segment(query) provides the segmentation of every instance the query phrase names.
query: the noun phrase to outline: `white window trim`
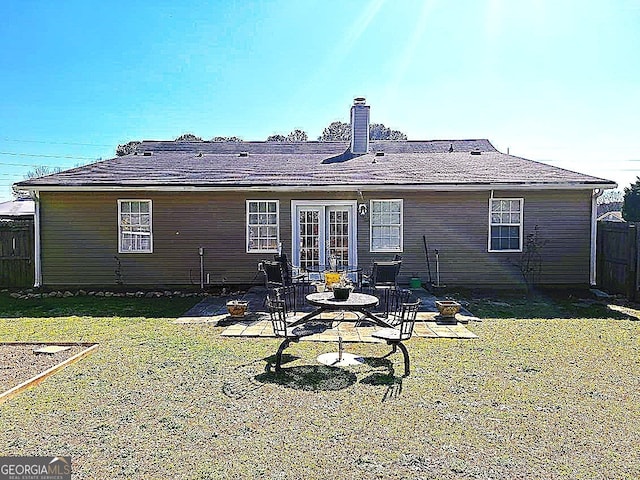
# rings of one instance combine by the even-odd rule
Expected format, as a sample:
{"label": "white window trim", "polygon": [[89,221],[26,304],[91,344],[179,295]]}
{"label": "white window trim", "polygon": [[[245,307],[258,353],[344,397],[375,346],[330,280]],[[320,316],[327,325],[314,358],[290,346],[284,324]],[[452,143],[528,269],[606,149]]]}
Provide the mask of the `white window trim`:
{"label": "white window trim", "polygon": [[[369,249],[369,253],[402,253],[404,249],[403,247],[404,233],[403,235],[404,227],[404,204],[403,199],[391,199],[380,198],[376,199],[370,199],[369,210],[369,242],[370,240]],[[373,202],[400,202],[400,235],[399,248],[395,249],[391,249],[387,248],[383,249],[373,249],[373,225],[372,221],[373,209]]]}
{"label": "white window trim", "polygon": [[[354,265],[358,265],[357,247],[358,243],[357,236],[357,201],[345,200],[291,200],[291,207],[292,243],[291,258],[295,267],[299,267],[299,256],[300,244],[298,218],[298,209],[301,207],[319,208],[330,207],[345,207],[349,208],[350,214],[350,232],[349,234],[352,239],[350,246],[349,253],[350,262]],[[321,251],[319,255],[321,264],[329,263],[326,257],[326,252]],[[324,230],[324,221],[319,227]]]}
{"label": "white window trim", "polygon": [[[269,199],[247,199],[245,203],[245,247],[246,253],[251,254],[278,253],[278,246],[280,243],[280,220],[279,213],[280,215],[279,200]],[[249,249],[249,204],[255,202],[267,202],[276,204],[276,248],[272,249]]]}
{"label": "white window trim", "polygon": [[[153,237],[153,203],[151,199],[144,199],[130,198],[128,199],[118,199],[117,202],[118,207],[117,210],[118,239],[118,254],[149,254],[153,253],[154,240]],[[150,229],[149,233],[150,243],[150,250],[123,250],[122,247],[121,214],[121,206],[122,202],[149,202],[149,225]]]}
{"label": "white window trim", "polygon": [[[488,252],[493,253],[519,253],[523,251],[523,235],[524,213],[524,198],[514,198],[490,197],[488,203]],[[501,249],[497,250],[491,249],[491,226],[515,226],[519,227],[519,249]],[[510,223],[492,224],[491,217],[492,212],[491,207],[492,201],[509,201],[513,200],[520,200],[520,223]]]}

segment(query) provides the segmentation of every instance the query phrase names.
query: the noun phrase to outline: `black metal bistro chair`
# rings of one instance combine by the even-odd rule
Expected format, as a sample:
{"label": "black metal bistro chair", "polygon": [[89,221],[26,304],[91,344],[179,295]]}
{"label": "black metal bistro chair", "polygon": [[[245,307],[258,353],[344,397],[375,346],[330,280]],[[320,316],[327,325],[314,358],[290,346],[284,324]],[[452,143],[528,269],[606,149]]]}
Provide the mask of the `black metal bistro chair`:
{"label": "black metal bistro chair", "polygon": [[373,263],[371,274],[368,280],[369,286],[374,296],[377,292],[381,292],[382,300],[379,305],[384,308],[384,316],[388,318],[391,295],[398,289],[398,285],[397,281],[402,262],[401,259],[397,261],[378,261]]}
{"label": "black metal bistro chair", "polygon": [[392,291],[390,302],[390,308],[389,315],[386,322],[394,326],[398,325],[400,323],[402,314],[402,307],[404,303],[409,303],[412,292],[408,289],[398,288]]}
{"label": "black metal bistro chair", "polygon": [[281,263],[284,281],[284,285],[294,285],[298,295],[305,295],[310,293],[311,285],[308,274],[306,273],[293,273],[294,267],[289,261],[286,253],[274,255],[274,261]]}
{"label": "black metal bistro chair", "polygon": [[289,283],[293,283],[304,279],[307,276],[302,274],[293,275],[293,265],[289,262],[286,253],[279,254],[281,255],[275,254],[274,257],[274,261],[281,263],[284,276],[285,282]]}
{"label": "black metal bistro chair", "polygon": [[302,326],[293,328],[288,326],[287,318],[288,314],[286,306],[283,300],[274,299],[267,295],[267,307],[269,312],[274,333],[276,336],[283,339],[276,353],[275,372],[281,372],[282,355],[285,349],[289,346],[291,342],[297,342],[303,337],[312,335],[319,332],[312,329],[307,329]]}
{"label": "black metal bistro chair", "polygon": [[265,287],[267,288],[268,296],[276,293],[275,290],[278,289],[277,295],[279,300],[285,301],[287,311],[297,312],[297,302],[296,285],[288,281],[283,267],[281,262],[276,261],[262,260],[261,267],[265,277]]}
{"label": "black metal bistro chair", "polygon": [[396,352],[399,347],[403,354],[405,371],[404,376],[409,376],[410,372],[410,362],[408,352],[403,342],[410,339],[412,335],[419,306],[421,302],[419,298],[416,302],[410,303],[403,303],[400,310],[400,324],[395,328],[384,328],[374,332],[371,337],[385,340],[387,344],[392,346],[391,352],[383,357],[384,358]]}

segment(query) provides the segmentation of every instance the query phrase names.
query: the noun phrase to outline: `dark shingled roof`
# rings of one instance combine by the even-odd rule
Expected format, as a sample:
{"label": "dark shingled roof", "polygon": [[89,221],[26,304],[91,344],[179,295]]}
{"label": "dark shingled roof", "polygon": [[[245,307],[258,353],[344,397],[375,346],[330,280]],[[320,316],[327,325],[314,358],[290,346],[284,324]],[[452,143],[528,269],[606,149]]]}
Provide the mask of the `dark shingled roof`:
{"label": "dark shingled roof", "polygon": [[566,184],[579,186],[600,185],[616,186],[613,182],[498,152],[488,140],[396,141],[371,141],[369,153],[362,155],[352,155],[346,142],[196,142],[144,141],[138,146],[136,154],[118,157],[44,177],[18,182],[18,187],[148,187],[152,186],[233,187],[288,187],[354,185],[423,186],[472,185],[542,185]]}

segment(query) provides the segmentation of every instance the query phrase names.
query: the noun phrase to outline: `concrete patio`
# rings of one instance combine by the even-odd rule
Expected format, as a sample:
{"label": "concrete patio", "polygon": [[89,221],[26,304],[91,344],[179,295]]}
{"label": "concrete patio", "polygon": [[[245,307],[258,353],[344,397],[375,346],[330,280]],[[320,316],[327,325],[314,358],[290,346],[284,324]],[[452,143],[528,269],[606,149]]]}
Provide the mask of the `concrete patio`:
{"label": "concrete patio", "polygon": [[[208,297],[177,319],[174,323],[183,324],[207,324],[226,327],[220,336],[235,337],[274,337],[269,315],[266,311],[265,304],[266,289],[262,287],[253,287],[241,297]],[[437,338],[478,338],[475,334],[468,330],[464,325],[471,321],[480,321],[464,308],[456,316],[456,322],[441,321],[435,304],[436,297],[423,289],[412,289],[412,296],[422,299],[414,330],[414,337]],[[377,343],[381,342],[370,335],[378,328],[366,322],[359,323],[353,313],[345,313],[331,313],[323,314],[322,318],[340,320],[340,315],[344,315],[344,321],[334,321],[331,328],[323,332],[304,338],[309,341],[336,342],[340,336],[344,342],[366,342]],[[231,317],[227,311],[226,302],[233,299],[240,299],[249,302],[248,313],[241,319]],[[303,304],[298,307],[298,316],[310,311],[313,307]]]}

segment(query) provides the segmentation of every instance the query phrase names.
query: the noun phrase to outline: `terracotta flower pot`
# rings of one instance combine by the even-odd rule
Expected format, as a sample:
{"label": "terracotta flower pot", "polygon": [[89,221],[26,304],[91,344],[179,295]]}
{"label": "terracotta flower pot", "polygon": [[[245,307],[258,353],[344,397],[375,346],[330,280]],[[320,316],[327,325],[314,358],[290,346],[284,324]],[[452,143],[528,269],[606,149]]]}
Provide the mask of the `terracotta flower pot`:
{"label": "terracotta flower pot", "polygon": [[442,301],[436,301],[435,303],[442,318],[455,319],[455,315],[460,311],[461,305],[453,300],[444,300]]}
{"label": "terracotta flower pot", "polygon": [[237,318],[245,316],[248,306],[248,302],[239,300],[233,300],[228,302],[227,302],[226,306],[231,317]]}

